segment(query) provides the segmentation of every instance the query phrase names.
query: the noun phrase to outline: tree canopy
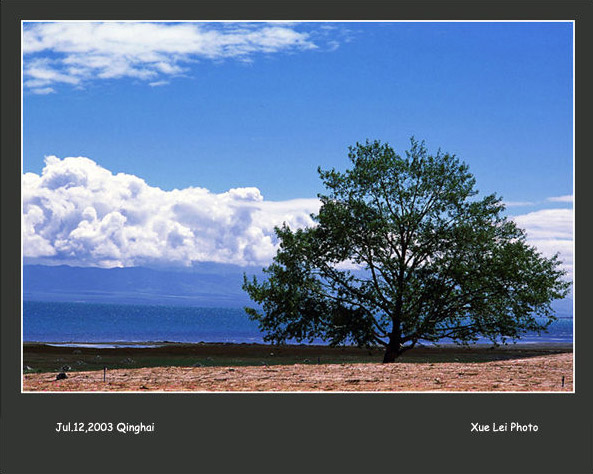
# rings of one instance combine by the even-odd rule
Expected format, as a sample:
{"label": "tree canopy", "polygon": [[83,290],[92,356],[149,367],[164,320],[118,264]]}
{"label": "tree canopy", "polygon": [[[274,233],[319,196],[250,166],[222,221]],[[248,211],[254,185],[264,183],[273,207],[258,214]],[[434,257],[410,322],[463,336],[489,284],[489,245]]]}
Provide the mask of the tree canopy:
{"label": "tree canopy", "polygon": [[333,345],[353,343],[363,346],[385,345],[384,362],[391,362],[421,341],[437,342],[445,338],[464,345],[484,336],[496,344],[519,339],[526,331],[544,331],[555,318],[550,305],[552,301],[566,296],[569,288],[557,256],[546,258],[526,242],[525,232],[505,216],[502,200],[494,194],[479,198],[474,179],[467,165],[449,153],[429,154],[424,144],[412,138],[410,149],[401,157],[388,144],[374,141],[350,147],[348,156],[353,166],[348,171],[318,170],[327,193],[319,196],[321,206],[318,214],[312,216],[316,224],[308,228],[292,230],[286,224],[276,229],[279,249],[272,264],[264,270],[266,278],[262,281],[244,276],[243,288],[259,307],[246,309],[251,318],[257,321],[268,342],[281,343],[289,339],[310,342],[319,337]]}

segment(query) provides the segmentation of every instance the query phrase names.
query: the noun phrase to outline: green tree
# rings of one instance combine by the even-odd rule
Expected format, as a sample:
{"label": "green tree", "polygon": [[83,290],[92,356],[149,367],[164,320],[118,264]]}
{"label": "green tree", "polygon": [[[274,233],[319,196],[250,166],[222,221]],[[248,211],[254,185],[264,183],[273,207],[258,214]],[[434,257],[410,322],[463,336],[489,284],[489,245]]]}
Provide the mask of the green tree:
{"label": "green tree", "polygon": [[495,194],[478,199],[474,178],[466,165],[453,155],[439,152],[430,156],[424,144],[412,139],[410,150],[401,157],[387,144],[376,141],[350,147],[349,158],[354,166],[345,172],[318,170],[328,194],[319,195],[321,206],[313,227],[293,231],[285,224],[276,230],[280,246],[272,264],[264,270],[267,278],[262,281],[244,276],[243,288],[259,308],[245,308],[251,318],[257,321],[268,342],[281,343],[291,338],[309,342],[318,337],[334,345],[350,343],[366,346],[385,345],[384,362],[392,362],[420,340],[434,342],[447,338],[465,345],[482,336],[496,344],[518,339],[527,331],[543,331],[555,319],[550,306],[551,301],[565,297],[569,289],[557,255],[547,259],[526,243],[524,231],[503,215],[504,204]]}

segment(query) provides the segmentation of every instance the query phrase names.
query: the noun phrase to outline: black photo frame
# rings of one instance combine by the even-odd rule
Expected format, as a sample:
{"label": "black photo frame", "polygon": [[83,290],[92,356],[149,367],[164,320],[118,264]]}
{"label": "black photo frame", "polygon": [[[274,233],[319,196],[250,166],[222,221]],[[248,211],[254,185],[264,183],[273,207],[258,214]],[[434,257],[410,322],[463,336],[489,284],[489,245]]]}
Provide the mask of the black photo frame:
{"label": "black photo frame", "polygon": [[[206,473],[378,473],[395,472],[418,473],[539,473],[590,472],[593,468],[593,416],[589,335],[593,330],[588,308],[586,263],[591,253],[586,244],[590,192],[587,184],[591,139],[588,111],[591,105],[591,51],[593,24],[593,4],[588,1],[416,1],[216,1],[27,1],[7,0],[2,3],[2,22],[1,257],[1,332],[0,471],[7,473]],[[65,20],[69,19],[194,20],[272,19],[277,20],[574,20],[575,36],[575,247],[579,262],[575,267],[575,392],[571,394],[425,394],[419,393],[333,394],[161,394],[37,394],[21,392],[21,211],[20,207],[21,105],[20,41],[22,20]],[[56,423],[94,421],[133,424],[154,424],[154,431],[140,434],[102,433],[56,433]],[[537,433],[472,433],[472,423],[506,423],[538,424]]]}

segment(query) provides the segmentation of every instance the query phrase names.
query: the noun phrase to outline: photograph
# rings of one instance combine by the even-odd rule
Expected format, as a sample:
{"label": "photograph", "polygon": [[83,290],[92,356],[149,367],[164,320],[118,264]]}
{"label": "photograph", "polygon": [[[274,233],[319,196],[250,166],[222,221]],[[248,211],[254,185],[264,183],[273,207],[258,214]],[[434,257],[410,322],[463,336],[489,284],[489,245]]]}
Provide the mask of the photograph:
{"label": "photograph", "polygon": [[574,308],[575,24],[573,20],[474,21],[216,20],[25,20],[21,21],[21,313],[21,393],[259,393],[263,394],[448,393],[575,394],[575,313]]}

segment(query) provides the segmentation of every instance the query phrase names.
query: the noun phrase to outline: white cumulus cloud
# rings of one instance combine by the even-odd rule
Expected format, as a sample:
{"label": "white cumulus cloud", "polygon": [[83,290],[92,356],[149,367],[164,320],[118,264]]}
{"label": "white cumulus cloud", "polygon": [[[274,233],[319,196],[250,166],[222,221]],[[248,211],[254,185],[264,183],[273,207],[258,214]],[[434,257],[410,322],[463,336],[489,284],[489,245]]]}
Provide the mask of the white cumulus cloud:
{"label": "white cumulus cloud", "polygon": [[174,23],[125,22],[46,22],[40,23],[26,23],[23,31],[24,85],[34,93],[45,94],[53,91],[52,86],[62,83],[80,86],[89,81],[101,79],[133,78],[144,81],[153,86],[165,84],[167,78],[187,73],[191,63],[201,60],[222,60],[231,58],[243,61],[252,61],[255,54],[268,54],[309,50],[319,48],[307,32],[299,31],[299,24],[276,23]]}
{"label": "white cumulus cloud", "polygon": [[564,269],[566,270],[568,278],[572,279],[573,275],[574,254],[573,251],[573,220],[574,218],[572,209],[544,209],[513,217],[517,225],[525,230],[528,242],[535,247],[545,256],[550,257],[558,253]]}
{"label": "white cumulus cloud", "polygon": [[318,199],[300,199],[280,202],[266,201],[256,187],[236,188],[219,194],[197,187],[168,191],[148,185],[144,180],[136,176],[122,173],[114,174],[86,157],[70,157],[62,159],[50,155],[41,174],[27,173],[23,175],[23,235],[25,260],[31,262],[110,267],[161,264],[191,265],[192,262],[211,261],[223,263],[268,265],[278,248],[273,227],[286,222],[293,228],[309,226],[313,224],[310,214],[319,210]]}

